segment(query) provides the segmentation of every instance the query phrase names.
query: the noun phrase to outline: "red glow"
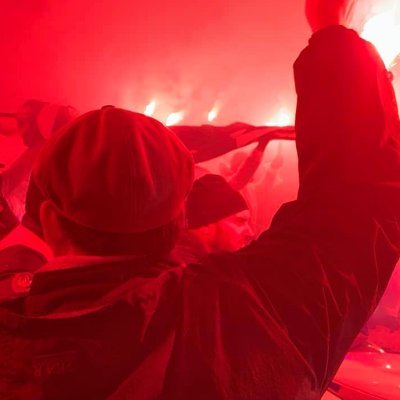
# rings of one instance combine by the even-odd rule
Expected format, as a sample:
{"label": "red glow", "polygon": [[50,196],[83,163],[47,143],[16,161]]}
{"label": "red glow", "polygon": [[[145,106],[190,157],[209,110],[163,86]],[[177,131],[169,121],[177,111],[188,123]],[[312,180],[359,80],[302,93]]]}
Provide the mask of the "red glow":
{"label": "red glow", "polygon": [[[33,0],[3,2],[0,17],[0,44],[3,54],[0,70],[0,110],[6,115],[0,116],[0,162],[8,167],[25,149],[17,130],[16,121],[6,113],[14,113],[23,101],[29,98],[38,98],[55,103],[72,104],[82,112],[108,104],[124,107],[158,119],[168,126],[184,124],[197,126],[202,124],[225,125],[238,121],[259,125],[285,126],[294,124],[296,95],[293,83],[292,64],[299,52],[306,44],[310,34],[303,17],[303,2],[296,0],[265,1],[221,0],[160,0],[156,2],[133,0],[73,0],[69,1]],[[248,202],[253,201],[254,224],[258,233],[268,227],[273,216],[283,203],[295,199],[298,187],[297,158],[294,142],[276,141],[270,143],[260,158],[261,166],[243,192]],[[338,373],[336,383],[342,386],[341,399],[352,400],[351,390],[356,387],[387,399],[400,399],[400,355],[373,346],[364,354],[350,352]],[[395,88],[400,94],[400,64],[393,66],[393,60],[400,51],[400,0],[386,0],[392,3],[368,21],[363,36],[375,44],[387,67],[392,67]],[[257,144],[253,143],[197,166],[204,171],[232,177]],[[49,133],[51,127],[41,122],[40,128]],[[270,181],[264,186],[266,176]]]}

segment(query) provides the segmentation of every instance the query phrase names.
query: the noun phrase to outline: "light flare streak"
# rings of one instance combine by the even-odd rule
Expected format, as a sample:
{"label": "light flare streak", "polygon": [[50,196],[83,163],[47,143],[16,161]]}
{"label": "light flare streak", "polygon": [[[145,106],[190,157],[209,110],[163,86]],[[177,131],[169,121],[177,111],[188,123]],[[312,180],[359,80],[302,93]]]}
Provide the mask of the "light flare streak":
{"label": "light flare streak", "polygon": [[219,112],[219,108],[216,106],[214,106],[212,110],[208,113],[208,122],[213,122],[218,116]]}
{"label": "light flare streak", "polygon": [[180,111],[182,112],[176,112],[172,113],[167,117],[166,122],[166,126],[171,126],[179,124],[183,119],[184,117],[184,112]]}
{"label": "light flare streak", "polygon": [[153,116],[157,105],[156,101],[151,101],[145,108],[144,114],[149,117]]}
{"label": "light flare streak", "polygon": [[278,127],[288,126],[293,124],[293,117],[289,110],[285,108],[281,108],[274,117],[269,120],[264,124],[267,126],[280,126]]}
{"label": "light flare streak", "polygon": [[400,52],[400,0],[396,0],[394,3],[393,1],[378,13],[370,18],[366,23],[363,31],[361,35],[363,38],[373,43],[381,56],[385,64],[388,69],[393,66],[394,61]]}

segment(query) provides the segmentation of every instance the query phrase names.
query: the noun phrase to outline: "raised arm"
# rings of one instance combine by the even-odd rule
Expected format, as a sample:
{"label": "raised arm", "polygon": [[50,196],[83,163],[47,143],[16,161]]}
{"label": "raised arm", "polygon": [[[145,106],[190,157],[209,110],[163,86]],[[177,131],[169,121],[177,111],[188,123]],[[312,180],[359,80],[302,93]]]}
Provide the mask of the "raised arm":
{"label": "raised arm", "polygon": [[280,130],[272,131],[267,133],[258,140],[258,144],[252,151],[242,164],[239,169],[234,176],[230,179],[229,184],[236,190],[241,190],[250,182],[254,175],[257,171],[262,161],[265,150],[269,142],[275,139],[290,140],[295,140],[295,134],[294,130],[287,130]]}
{"label": "raised arm", "polygon": [[315,379],[314,385],[320,386],[322,394],[339,366],[353,340],[374,309],[384,290],[399,256],[400,186],[400,126],[394,95],[385,67],[373,46],[360,38],[355,31],[337,25],[327,27],[316,32],[294,65],[296,87],[298,98],[296,120],[297,147],[299,160],[299,193],[297,201],[282,208],[275,217],[272,226],[248,252],[265,247],[264,259],[270,260],[271,267],[255,267],[250,274],[263,288],[293,343],[313,372]]}
{"label": "raised arm", "polygon": [[[354,339],[380,299],[400,254],[400,124],[392,88],[383,64],[374,48],[358,36],[356,32],[335,24],[317,31],[294,65],[298,99],[296,121],[296,141],[298,153],[300,185],[298,199],[283,206],[275,216],[270,229],[262,234],[258,240],[236,253],[210,257],[200,293],[191,287],[191,295],[196,301],[206,292],[207,304],[211,304],[210,298],[218,302],[218,316],[209,332],[217,332],[213,338],[216,344],[223,343],[223,355],[231,360],[230,370],[235,372],[235,387],[250,386],[249,381],[261,386],[266,398],[283,399],[319,399],[334,375]],[[197,316],[188,322],[197,329]],[[200,275],[202,270],[198,268],[191,271]],[[252,371],[247,376],[243,371]]]}

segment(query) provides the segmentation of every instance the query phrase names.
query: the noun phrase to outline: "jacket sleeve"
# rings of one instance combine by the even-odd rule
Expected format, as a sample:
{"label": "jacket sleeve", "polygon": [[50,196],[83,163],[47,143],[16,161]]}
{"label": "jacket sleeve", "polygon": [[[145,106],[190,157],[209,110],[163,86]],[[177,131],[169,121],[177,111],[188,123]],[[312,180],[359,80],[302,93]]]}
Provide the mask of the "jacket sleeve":
{"label": "jacket sleeve", "polygon": [[[358,37],[356,33],[337,25],[316,33],[295,64],[295,77],[298,100],[296,120],[296,138],[299,160],[300,185],[298,199],[282,206],[274,218],[271,228],[250,245],[236,253],[210,257],[203,265],[205,274],[212,276],[212,283],[202,283],[213,288],[216,293],[213,300],[218,306],[218,321],[213,329],[224,335],[224,326],[231,326],[226,335],[215,342],[232,341],[230,334],[234,328],[241,332],[232,348],[222,346],[225,353],[240,353],[243,361],[248,355],[250,346],[254,352],[258,347],[257,373],[280,371],[281,378],[286,377],[285,369],[292,368],[300,378],[281,382],[281,387],[292,385],[290,396],[298,395],[301,390],[309,390],[317,398],[325,391],[354,339],[380,299],[398,259],[400,244],[399,216],[400,196],[399,120],[391,86],[382,62],[372,46]],[[271,360],[267,352],[280,354]],[[253,359],[245,368],[255,368]],[[315,398],[310,395],[290,398]],[[210,287],[206,292],[209,297],[213,291]],[[255,338],[250,345],[247,338]],[[262,360],[269,364],[261,367]]]}
{"label": "jacket sleeve", "polygon": [[239,191],[243,190],[246,186],[252,179],[255,173],[256,173],[262,162],[264,151],[260,150],[256,147],[247,157],[244,161],[240,166],[239,169],[235,174],[229,181],[229,183],[233,189]]}
{"label": "jacket sleeve", "polygon": [[384,66],[373,46],[363,40],[353,31],[337,25],[316,33],[295,64],[295,80],[298,97],[296,124],[300,184],[298,200],[283,207],[275,217],[270,230],[263,234],[257,242],[240,253],[242,267],[254,289],[272,305],[293,343],[310,366],[322,391],[326,388],[354,339],[379,301],[399,256],[400,169],[399,144],[400,126],[393,91]]}

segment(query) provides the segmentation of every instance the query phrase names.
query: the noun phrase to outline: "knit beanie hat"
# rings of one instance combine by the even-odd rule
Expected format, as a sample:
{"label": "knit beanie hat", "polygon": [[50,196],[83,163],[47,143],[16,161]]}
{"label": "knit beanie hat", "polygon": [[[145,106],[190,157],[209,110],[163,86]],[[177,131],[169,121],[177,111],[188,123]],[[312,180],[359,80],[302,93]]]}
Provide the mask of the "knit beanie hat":
{"label": "knit beanie hat", "polygon": [[170,222],[180,214],[193,180],[193,161],[190,153],[175,135],[158,121],[144,115],[109,106],[99,110],[88,112],[71,123],[48,140],[33,170],[32,176],[38,189],[46,200],[50,200],[61,215],[79,225],[101,231],[113,233],[137,233],[158,228]]}
{"label": "knit beanie hat", "polygon": [[242,195],[231,187],[227,181],[221,175],[207,174],[195,181],[192,189],[188,196],[186,204],[186,213],[189,229],[196,229],[211,224],[242,211],[248,209],[246,202]]}

